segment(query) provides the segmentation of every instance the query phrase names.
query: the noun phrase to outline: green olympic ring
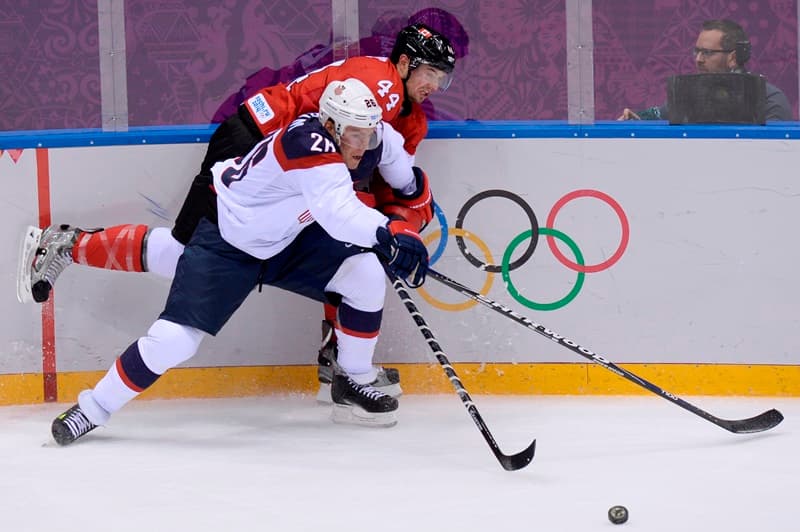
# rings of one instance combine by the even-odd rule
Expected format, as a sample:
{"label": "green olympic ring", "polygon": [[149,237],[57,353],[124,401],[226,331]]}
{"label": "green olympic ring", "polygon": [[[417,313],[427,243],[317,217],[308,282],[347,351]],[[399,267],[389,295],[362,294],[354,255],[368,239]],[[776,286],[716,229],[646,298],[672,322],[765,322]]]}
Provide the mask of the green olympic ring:
{"label": "green olympic ring", "polygon": [[[521,295],[513,284],[510,277],[510,263],[512,254],[518,245],[525,240],[532,237],[533,231],[529,229],[523,232],[513,239],[504,253],[501,265],[502,277],[508,291],[515,300],[526,307],[536,310],[547,311],[558,309],[566,305],[576,297],[582,288],[585,276],[584,271],[578,271],[576,283],[570,292],[562,299],[549,303],[539,303],[528,299]],[[563,232],[548,227],[539,227],[539,234],[557,238],[564,242],[573,252],[577,264],[581,266],[585,265],[584,259],[580,250],[575,242]]]}
{"label": "green olympic ring", "polygon": [[[630,229],[627,217],[621,206],[610,196],[597,190],[583,189],[568,193],[556,202],[549,213],[546,227],[540,229],[532,209],[521,197],[504,190],[489,190],[478,193],[468,200],[460,210],[457,218],[456,229],[463,233],[455,237],[463,256],[473,265],[487,273],[487,283],[495,272],[501,272],[507,290],[516,301],[529,308],[544,311],[555,310],[568,304],[576,298],[582,287],[586,274],[602,271],[609,268],[620,259],[628,244]],[[604,262],[587,266],[581,253],[575,242],[565,234],[553,228],[557,214],[562,207],[571,200],[582,197],[592,197],[607,203],[618,215],[622,228],[622,239],[615,253]],[[509,199],[521,206],[531,221],[531,228],[517,236],[509,245],[504,254],[500,265],[482,262],[467,249],[463,237],[472,238],[472,234],[461,227],[468,211],[480,201],[489,197],[501,197]],[[564,298],[551,303],[539,303],[528,299],[521,295],[511,281],[509,272],[517,268],[531,257],[540,233],[545,236],[549,246],[556,259],[562,264],[578,273],[576,284]],[[448,223],[443,211],[436,205],[434,209],[442,231],[440,243],[431,258],[431,265],[443,256],[448,234]],[[522,257],[512,263],[511,256],[520,243],[529,238],[531,242]],[[576,259],[574,263],[563,255],[556,245],[554,238],[563,241],[572,251]],[[450,311],[463,310],[451,307],[445,308],[446,304],[430,297],[427,301],[434,306]]]}

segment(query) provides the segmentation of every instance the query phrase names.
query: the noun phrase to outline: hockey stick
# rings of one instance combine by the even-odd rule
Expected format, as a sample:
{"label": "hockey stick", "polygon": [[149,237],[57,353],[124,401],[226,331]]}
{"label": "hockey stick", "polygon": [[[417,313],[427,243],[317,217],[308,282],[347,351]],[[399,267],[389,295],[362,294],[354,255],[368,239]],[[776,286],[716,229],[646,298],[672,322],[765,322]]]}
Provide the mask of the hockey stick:
{"label": "hockey stick", "polygon": [[518,314],[510,308],[492,300],[446,276],[429,268],[427,275],[445,285],[507,317],[533,331],[561,345],[624,378],[673,403],[733,433],[754,433],[768,430],[778,425],[783,419],[783,415],[775,408],[751,418],[736,420],[729,420],[718,418],[652,383],[645,380],[607,360],[603,357],[567,338],[553,331]]}
{"label": "hockey stick", "polygon": [[516,454],[510,455],[503,454],[477,409],[470,396],[466,390],[418,309],[400,280],[387,270],[388,275],[393,287],[424,337],[465,406],[468,412],[496,457],[505,470],[512,471],[520,469],[528,465],[532,461],[535,451],[536,441],[535,439],[526,449]]}

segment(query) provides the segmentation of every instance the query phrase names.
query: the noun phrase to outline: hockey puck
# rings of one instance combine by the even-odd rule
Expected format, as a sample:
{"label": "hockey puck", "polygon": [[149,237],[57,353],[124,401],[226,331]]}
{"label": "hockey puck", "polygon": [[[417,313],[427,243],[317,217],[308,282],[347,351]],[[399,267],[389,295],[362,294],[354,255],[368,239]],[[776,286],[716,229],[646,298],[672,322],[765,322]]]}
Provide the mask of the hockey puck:
{"label": "hockey puck", "polygon": [[611,522],[615,524],[623,524],[628,520],[629,516],[627,508],[623,506],[617,505],[611,507],[608,511],[608,517]]}

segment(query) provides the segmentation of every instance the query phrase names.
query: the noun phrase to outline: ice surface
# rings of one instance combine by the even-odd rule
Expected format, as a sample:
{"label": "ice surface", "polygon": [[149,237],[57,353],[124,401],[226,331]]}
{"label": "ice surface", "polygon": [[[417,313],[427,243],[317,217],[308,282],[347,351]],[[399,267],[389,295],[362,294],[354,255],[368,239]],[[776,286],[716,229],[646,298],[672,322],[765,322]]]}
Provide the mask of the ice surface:
{"label": "ice surface", "polygon": [[[212,400],[135,401],[116,414],[108,427],[97,429],[72,446],[59,449],[48,435],[51,420],[69,404],[0,407],[0,500],[3,531],[109,531],[312,531],[316,532],[503,531],[589,532],[594,531],[796,531],[800,525],[800,460],[800,399],[686,398],[719,417],[744,419],[775,406],[787,419],[772,431],[755,435],[734,435],[657,397],[473,397],[501,449],[510,455],[537,439],[537,455],[528,467],[516,472],[502,471],[456,394],[402,397],[397,427],[382,429],[334,425],[329,420],[329,408],[304,395]],[[631,520],[616,527],[607,520],[606,511],[615,503],[627,506]]]}

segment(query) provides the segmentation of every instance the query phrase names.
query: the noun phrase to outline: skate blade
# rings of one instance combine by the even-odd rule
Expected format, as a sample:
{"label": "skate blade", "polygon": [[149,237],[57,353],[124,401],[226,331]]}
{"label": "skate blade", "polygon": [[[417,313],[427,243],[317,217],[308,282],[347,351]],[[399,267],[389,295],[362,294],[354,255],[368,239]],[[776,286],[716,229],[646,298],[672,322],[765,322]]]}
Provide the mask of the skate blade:
{"label": "skate blade", "polygon": [[316,402],[324,404],[331,404],[333,403],[331,395],[331,383],[324,383],[320,382],[320,386],[316,398]]}
{"label": "skate blade", "polygon": [[33,226],[28,226],[20,244],[18,259],[17,280],[17,298],[20,303],[29,303],[34,302],[31,286],[31,271],[33,258],[38,248],[41,238],[42,230]]}
{"label": "skate blade", "polygon": [[389,412],[375,413],[367,412],[363,409],[357,406],[351,405],[345,405],[333,404],[331,418],[334,423],[345,424],[351,424],[363,426],[389,428],[397,424],[396,411]]}

